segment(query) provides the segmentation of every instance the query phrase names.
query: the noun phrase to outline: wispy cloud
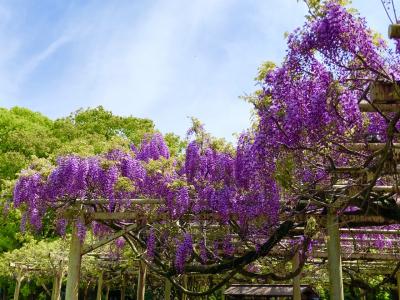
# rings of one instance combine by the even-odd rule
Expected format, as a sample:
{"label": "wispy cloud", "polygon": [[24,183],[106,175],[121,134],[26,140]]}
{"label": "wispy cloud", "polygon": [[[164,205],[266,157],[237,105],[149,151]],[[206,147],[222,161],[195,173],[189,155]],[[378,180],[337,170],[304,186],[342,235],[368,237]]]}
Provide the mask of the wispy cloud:
{"label": "wispy cloud", "polygon": [[[255,89],[253,79],[261,62],[267,60],[282,61],[285,49],[284,32],[292,30],[303,23],[306,12],[304,5],[293,0],[272,1],[204,0],[183,1],[179,0],[123,1],[112,1],[60,2],[44,1],[34,5],[28,1],[9,2],[0,6],[0,43],[8,46],[0,48],[0,102],[7,106],[18,104],[40,111],[52,117],[62,116],[81,107],[103,105],[118,114],[152,118],[161,130],[184,134],[189,124],[188,116],[199,117],[213,134],[231,139],[231,133],[242,131],[249,126],[250,106],[238,100],[238,96],[251,92]],[[362,5],[368,19],[377,7],[365,5],[365,1],[354,0]],[[380,22],[373,15],[373,22]]]}

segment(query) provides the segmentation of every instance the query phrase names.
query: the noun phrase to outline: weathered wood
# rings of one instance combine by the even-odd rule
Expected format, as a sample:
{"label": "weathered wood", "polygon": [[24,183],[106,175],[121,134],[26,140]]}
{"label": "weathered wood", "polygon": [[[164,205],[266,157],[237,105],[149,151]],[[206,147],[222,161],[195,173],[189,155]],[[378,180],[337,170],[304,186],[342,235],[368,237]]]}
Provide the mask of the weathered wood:
{"label": "weathered wood", "polygon": [[[379,261],[377,260],[384,261],[396,261],[400,260],[400,254],[394,253],[352,253],[350,254],[342,254],[343,260],[366,260]],[[310,255],[314,258],[328,258],[329,260],[328,253],[324,251],[315,251]]]}
{"label": "weathered wood", "polygon": [[71,300],[78,300],[79,288],[80,273],[81,259],[81,243],[78,236],[78,230],[75,221],[72,225],[73,229],[71,238],[69,255],[68,268],[68,273],[66,289],[66,299]]}
{"label": "weathered wood", "polygon": [[139,215],[135,212],[93,212],[95,213],[91,213],[87,214],[87,217],[91,220],[133,220],[137,218],[138,216]]}
{"label": "weathered wood", "polygon": [[60,262],[59,271],[58,269],[53,280],[53,285],[51,297],[52,300],[60,300],[61,298],[61,294],[62,280],[64,272],[63,267],[64,262],[62,259]]}
{"label": "weathered wood", "polygon": [[[118,204],[120,203],[126,205],[126,204],[137,205],[151,204],[153,205],[160,204],[164,204],[166,200],[162,199],[146,199],[136,198],[134,199],[117,199],[114,201]],[[75,203],[79,204],[88,205],[106,205],[110,203],[109,199],[77,199],[76,198]],[[55,204],[58,205],[62,205],[66,203],[60,201]]]}
{"label": "weathered wood", "polygon": [[[373,186],[372,189],[372,191],[381,192],[396,192],[398,188],[395,186]],[[344,184],[339,184],[341,185],[333,185],[333,189],[337,189],[356,188],[364,188],[368,186],[369,185],[360,185],[352,184],[348,185]],[[399,188],[400,190],[400,187]]]}
{"label": "weathered wood", "polygon": [[121,230],[116,232],[113,234],[106,237],[92,245],[83,247],[81,255],[84,255],[114,240],[122,236],[128,232],[132,230],[137,227],[137,224],[132,224],[128,226]]}
{"label": "weathered wood", "polygon": [[375,112],[379,111],[384,112],[398,112],[400,109],[400,103],[392,104],[374,104],[374,106],[367,102],[368,101],[362,100],[364,101],[360,101],[359,106],[361,112]]}
{"label": "weathered wood", "polygon": [[398,300],[400,300],[400,272],[397,272],[396,276],[397,280],[397,284],[398,296]]}
{"label": "weathered wood", "polygon": [[172,285],[169,279],[165,279],[165,283],[164,298],[166,300],[171,300],[171,289]]}
{"label": "weathered wood", "polygon": [[19,299],[19,295],[21,286],[21,283],[24,278],[24,276],[22,272],[22,269],[18,269],[16,273],[16,284],[14,292],[14,300],[18,300]]}
{"label": "weathered wood", "polygon": [[[400,230],[386,229],[369,229],[349,228],[340,228],[339,231],[342,234],[366,234],[364,235],[372,234],[391,235],[400,235]],[[301,232],[300,233],[304,232],[304,228],[302,227],[298,227],[291,231],[292,232],[297,233]]]}
{"label": "weathered wood", "polygon": [[378,104],[380,103],[385,104],[396,103],[400,102],[400,96],[397,89],[398,89],[394,83],[389,81],[376,81],[370,85],[370,91],[369,93],[370,99],[374,104]]}
{"label": "weathered wood", "polygon": [[103,272],[100,272],[98,280],[97,289],[97,293],[96,300],[101,300],[102,296],[103,280]]}
{"label": "weathered wood", "polygon": [[388,28],[388,35],[390,39],[393,39],[400,38],[400,24],[390,24]]}
{"label": "weathered wood", "polygon": [[109,296],[110,286],[107,285],[106,290],[105,296],[105,300],[109,300]]}
{"label": "weathered wood", "polygon": [[[160,204],[164,204],[166,200],[160,199],[117,199],[114,201],[118,204],[119,203],[135,205],[142,204],[140,205],[149,204],[154,204],[152,205]],[[85,200],[79,200],[76,202],[88,205],[103,204],[108,204],[111,202],[107,199],[89,199]]]}
{"label": "weathered wood", "polygon": [[125,277],[122,277],[122,282],[120,294],[120,300],[125,300],[126,296],[126,284]]}
{"label": "weathered wood", "polygon": [[[393,224],[397,224],[397,222],[393,220],[389,220],[381,216],[357,215],[342,215],[339,217],[340,223],[351,224],[356,224],[358,223],[363,224],[386,225]],[[313,215],[313,216],[319,224],[326,223],[326,216],[324,215]],[[307,220],[307,215],[298,215],[294,217],[297,222],[303,222]]]}
{"label": "weathered wood", "polygon": [[[356,151],[366,150],[370,150],[375,151],[383,149],[386,145],[385,143],[349,143],[344,146],[348,149]],[[400,143],[393,143],[393,147],[399,149],[400,149]]]}
{"label": "weathered wood", "polygon": [[327,216],[327,227],[328,235],[327,239],[328,257],[328,271],[329,275],[330,295],[332,299],[339,300],[344,300],[343,281],[342,273],[341,256],[340,242],[339,225],[339,221],[336,214],[336,211],[329,209]]}
{"label": "weathered wood", "polygon": [[[187,275],[183,275],[183,286],[186,290],[188,287],[188,277]],[[182,293],[182,300],[187,300],[187,298],[188,298],[186,293]]]}
{"label": "weathered wood", "polygon": [[[301,300],[301,287],[300,283],[301,275],[299,274],[293,278],[293,300]],[[299,253],[297,250],[296,253],[293,258],[292,267],[293,272],[295,270],[299,267],[300,261]]]}
{"label": "weathered wood", "polygon": [[221,291],[221,300],[225,300],[226,298],[225,294],[226,286],[224,286],[226,285],[222,286]]}
{"label": "weathered wood", "polygon": [[147,272],[147,266],[144,261],[140,261],[139,264],[139,274],[138,278],[137,295],[137,300],[144,300],[145,298],[145,284]]}

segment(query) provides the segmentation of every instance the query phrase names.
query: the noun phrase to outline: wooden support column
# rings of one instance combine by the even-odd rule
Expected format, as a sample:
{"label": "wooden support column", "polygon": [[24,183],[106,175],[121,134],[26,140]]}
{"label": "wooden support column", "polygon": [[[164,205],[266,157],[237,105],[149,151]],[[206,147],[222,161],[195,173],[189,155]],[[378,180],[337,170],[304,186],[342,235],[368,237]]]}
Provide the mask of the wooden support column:
{"label": "wooden support column", "polygon": [[167,300],[171,300],[171,289],[172,285],[169,279],[165,279],[165,286],[164,299]]}
{"label": "wooden support column", "polygon": [[[301,300],[301,288],[300,283],[301,275],[299,274],[293,278],[293,300]],[[300,258],[299,253],[297,250],[293,258],[292,266],[292,270],[294,271],[298,268],[300,263]]]}
{"label": "wooden support column", "polygon": [[71,239],[69,252],[68,271],[66,290],[66,299],[71,300],[78,300],[79,288],[80,275],[81,259],[81,243],[78,237],[77,227],[75,221],[73,224],[72,236]]}
{"label": "wooden support column", "polygon": [[23,273],[22,275],[22,270],[20,267],[17,271],[16,276],[16,285],[14,293],[14,300],[18,300],[19,299],[19,295],[21,286],[21,283],[24,278]]}
{"label": "wooden support column", "polygon": [[[188,277],[187,275],[183,275],[183,287],[187,289],[188,287]],[[187,300],[187,295],[186,293],[182,293],[182,300]]]}
{"label": "wooden support column", "polygon": [[397,280],[398,297],[399,300],[400,300],[400,272],[397,272],[396,276]]}
{"label": "wooden support column", "polygon": [[97,289],[97,293],[96,300],[101,300],[102,296],[103,279],[103,272],[100,272],[98,280]]}
{"label": "wooden support column", "polygon": [[137,300],[144,300],[145,298],[145,286],[147,271],[147,265],[141,260],[139,263],[139,273],[137,291]]}
{"label": "wooden support column", "polygon": [[57,271],[53,280],[53,286],[52,291],[51,300],[61,300],[61,292],[63,273],[64,275],[63,268],[63,263],[61,260],[60,265],[60,269]]}
{"label": "wooden support column", "polygon": [[328,257],[328,267],[330,290],[330,298],[337,300],[344,300],[344,298],[342,272],[341,258],[340,237],[338,219],[337,215],[335,210],[328,209],[327,218],[327,227],[328,235],[327,239]]}
{"label": "wooden support column", "polygon": [[105,300],[109,300],[109,295],[110,287],[108,284],[106,288]]}
{"label": "wooden support column", "polygon": [[225,300],[225,298],[226,298],[224,293],[226,289],[226,288],[225,284],[221,289],[221,300]]}

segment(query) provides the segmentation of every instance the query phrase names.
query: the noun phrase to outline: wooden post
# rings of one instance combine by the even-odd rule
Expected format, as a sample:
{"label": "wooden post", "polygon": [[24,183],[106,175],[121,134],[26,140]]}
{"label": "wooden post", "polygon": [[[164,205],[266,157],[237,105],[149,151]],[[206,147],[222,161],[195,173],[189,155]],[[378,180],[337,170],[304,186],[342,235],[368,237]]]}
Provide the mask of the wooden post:
{"label": "wooden post", "polygon": [[[188,287],[188,277],[187,275],[183,275],[183,287],[187,289]],[[187,300],[187,294],[183,292],[182,295],[182,300]]]}
{"label": "wooden post", "polygon": [[335,210],[328,209],[327,218],[327,227],[328,235],[327,239],[328,257],[328,266],[330,289],[330,298],[337,300],[344,300],[344,296],[342,274],[341,256],[340,239],[339,227],[338,222],[338,218]]}
{"label": "wooden post", "polygon": [[141,260],[139,263],[139,275],[138,279],[137,296],[137,300],[144,300],[145,298],[145,285],[147,270],[147,265]]}
{"label": "wooden post", "polygon": [[14,300],[18,300],[19,299],[19,295],[20,291],[21,283],[24,277],[22,274],[22,269],[18,269],[17,271],[16,278],[16,285],[14,293]]}
{"label": "wooden post", "polygon": [[74,221],[73,226],[72,235],[70,245],[68,267],[68,272],[66,290],[66,299],[71,300],[78,300],[79,288],[80,275],[81,259],[81,243],[78,237],[76,223]]}
{"label": "wooden post", "polygon": [[391,40],[392,39],[396,38],[400,38],[400,24],[391,24],[390,26],[389,24],[388,35]]}
{"label": "wooden post", "polygon": [[102,292],[103,280],[103,271],[101,271],[99,275],[97,289],[97,295],[96,300],[101,300],[102,296]]}
{"label": "wooden post", "polygon": [[61,264],[60,268],[56,273],[53,281],[53,285],[51,299],[54,300],[61,300],[61,292],[63,273],[63,263],[61,260],[60,264]]}
{"label": "wooden post", "polygon": [[110,286],[107,285],[106,289],[105,300],[109,300],[109,296]]}
{"label": "wooden post", "polygon": [[126,296],[126,288],[125,281],[124,281],[122,286],[121,289],[120,299],[123,300],[125,300]]}
{"label": "wooden post", "polygon": [[[293,278],[293,300],[301,300],[301,294],[300,277],[301,279],[300,274]],[[294,271],[298,268],[300,263],[300,258],[299,253],[297,250],[293,258],[292,266],[292,270]]]}
{"label": "wooden post", "polygon": [[397,280],[398,297],[399,300],[400,300],[400,272],[397,272],[396,276]]}
{"label": "wooden post", "polygon": [[171,287],[172,285],[169,279],[165,279],[165,288],[164,299],[166,300],[170,300],[171,298]]}
{"label": "wooden post", "polygon": [[224,293],[226,289],[226,288],[225,284],[221,289],[221,300],[225,300],[225,298],[226,298]]}

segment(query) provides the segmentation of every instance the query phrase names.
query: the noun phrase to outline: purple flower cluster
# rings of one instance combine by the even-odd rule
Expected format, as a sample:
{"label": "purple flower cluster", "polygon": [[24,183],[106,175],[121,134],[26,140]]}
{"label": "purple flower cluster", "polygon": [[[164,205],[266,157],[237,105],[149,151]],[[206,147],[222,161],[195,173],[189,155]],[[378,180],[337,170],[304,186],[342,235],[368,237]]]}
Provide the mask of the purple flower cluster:
{"label": "purple flower cluster", "polygon": [[184,266],[188,258],[192,255],[193,249],[193,245],[192,236],[189,234],[185,234],[183,238],[183,240],[178,246],[176,250],[175,261],[175,267],[178,272],[182,273],[184,269]]}
{"label": "purple flower cluster", "polygon": [[156,244],[156,237],[154,231],[154,229],[150,229],[148,237],[146,242],[147,252],[146,250],[146,255],[149,261],[152,261],[154,257]]}

